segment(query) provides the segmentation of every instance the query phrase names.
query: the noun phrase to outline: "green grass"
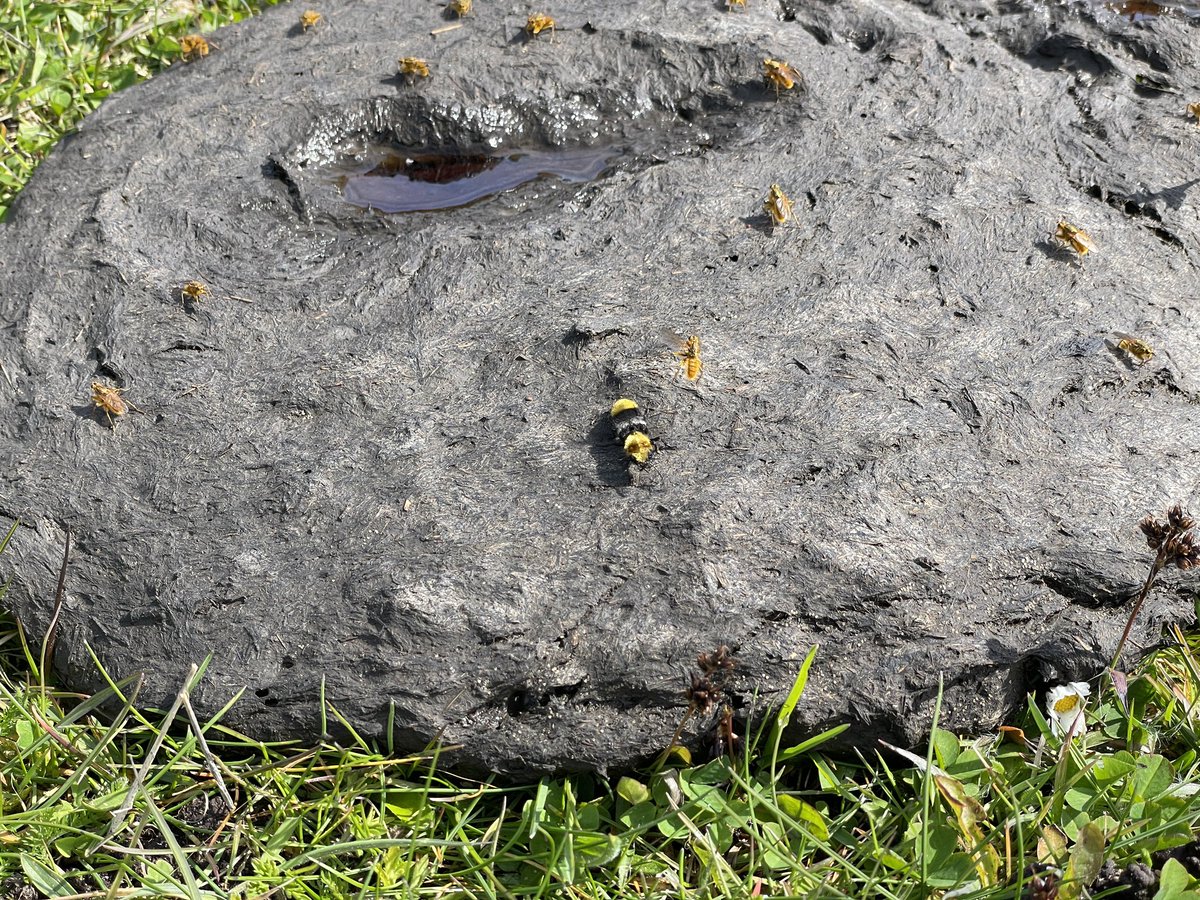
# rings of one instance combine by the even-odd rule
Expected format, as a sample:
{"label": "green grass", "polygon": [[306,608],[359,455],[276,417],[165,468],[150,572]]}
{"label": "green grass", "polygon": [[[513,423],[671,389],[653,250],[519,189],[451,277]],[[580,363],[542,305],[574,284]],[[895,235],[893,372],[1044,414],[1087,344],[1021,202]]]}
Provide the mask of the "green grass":
{"label": "green grass", "polygon": [[[823,736],[794,747],[780,739],[791,705],[771,718],[742,724],[743,753],[697,762],[675,749],[655,766],[617,778],[576,777],[508,788],[442,774],[438,747],[404,759],[367,743],[305,747],[262,744],[212,721],[194,721],[186,689],[170,711],[144,712],[136,706],[136,684],[113,684],[93,697],[59,690],[42,678],[42,646],[30,646],[16,621],[2,620],[0,635],[0,896],[249,898],[810,897],[880,898],[1033,896],[1022,874],[1030,861],[1054,863],[1063,874],[1057,897],[1079,898],[1105,856],[1124,864],[1190,842],[1200,817],[1197,724],[1200,677],[1196,637],[1175,633],[1172,646],[1145,663],[1122,704],[1108,685],[1089,709],[1087,735],[1064,744],[1032,702],[1018,732],[966,740],[936,729],[924,756],[873,746],[848,759],[823,752]],[[0,168],[0,209],[6,208],[46,151],[109,93],[180,61],[180,39],[249,14],[265,4],[100,2],[4,3],[0,29],[0,97],[6,144]],[[1177,862],[1166,863],[1157,900],[1200,898],[1195,882]],[[710,732],[720,715],[715,709],[697,719]],[[789,703],[803,703],[803,670]]]}

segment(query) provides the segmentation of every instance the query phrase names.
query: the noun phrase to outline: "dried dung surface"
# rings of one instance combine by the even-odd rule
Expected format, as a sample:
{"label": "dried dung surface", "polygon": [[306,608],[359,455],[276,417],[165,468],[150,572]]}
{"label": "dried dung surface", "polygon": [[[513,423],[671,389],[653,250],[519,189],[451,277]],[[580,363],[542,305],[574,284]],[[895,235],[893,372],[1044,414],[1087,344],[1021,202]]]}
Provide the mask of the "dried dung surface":
{"label": "dried dung surface", "polygon": [[[741,717],[781,702],[810,646],[821,651],[791,728],[796,737],[850,720],[849,742],[921,740],[943,684],[942,725],[971,732],[992,728],[1041,683],[1095,674],[1114,648],[1149,558],[1135,523],[1197,491],[1197,127],[1184,110],[1200,93],[1195,23],[1181,14],[1125,18],[1101,7],[885,0],[765,3],[727,13],[722,2],[555,4],[556,30],[524,36],[525,6],[484,2],[455,30],[438,2],[370,0],[321,4],[322,22],[305,33],[287,5],[216,35],[213,53],[113,97],[47,159],[0,229],[0,513],[23,522],[3,563],[14,575],[8,599],[35,638],[47,628],[66,526],[76,535],[55,659],[61,679],[82,690],[101,686],[88,647],[116,678],[144,671],[143,704],[168,706],[191,662],[213,658],[195,699],[210,714],[245,686],[226,721],[254,736],[310,738],[322,732],[321,695],[363,734],[416,750],[437,737],[459,746],[445,764],[524,777],[549,770],[621,768],[664,746],[680,720],[697,654],[726,643],[739,660],[726,689]],[[501,161],[578,173],[540,178],[460,208],[386,214],[346,203],[352,185],[375,189],[368,172],[441,153],[427,184],[501,177]],[[645,468],[628,466],[612,436],[607,410],[622,395],[639,402],[658,450]],[[1133,638],[1144,649],[1167,622],[1192,620],[1188,583],[1175,575],[1153,595]],[[662,330],[701,336],[704,368],[698,382],[686,378]],[[90,404],[92,381],[122,388],[133,409],[110,422]],[[762,80],[764,57],[790,62],[806,82],[777,96]],[[1051,238],[1061,218],[1088,231],[1097,249],[1081,260]],[[773,228],[761,205],[773,182],[795,200],[794,221]],[[1116,346],[1114,331],[1136,334],[1157,351],[1144,365]],[[430,77],[396,74],[401,56],[426,58]],[[700,742],[709,720],[696,717],[684,739]],[[191,279],[212,293],[180,296]]]}

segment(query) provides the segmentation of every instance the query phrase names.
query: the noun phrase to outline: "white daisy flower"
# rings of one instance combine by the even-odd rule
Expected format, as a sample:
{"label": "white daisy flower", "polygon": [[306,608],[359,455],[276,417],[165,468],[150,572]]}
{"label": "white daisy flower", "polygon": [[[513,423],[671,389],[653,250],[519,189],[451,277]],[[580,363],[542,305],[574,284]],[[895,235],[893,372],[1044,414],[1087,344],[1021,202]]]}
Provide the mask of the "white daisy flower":
{"label": "white daisy flower", "polygon": [[1053,731],[1056,735],[1078,738],[1086,733],[1085,708],[1090,689],[1086,682],[1072,682],[1054,687],[1049,690],[1046,701],[1048,717]]}

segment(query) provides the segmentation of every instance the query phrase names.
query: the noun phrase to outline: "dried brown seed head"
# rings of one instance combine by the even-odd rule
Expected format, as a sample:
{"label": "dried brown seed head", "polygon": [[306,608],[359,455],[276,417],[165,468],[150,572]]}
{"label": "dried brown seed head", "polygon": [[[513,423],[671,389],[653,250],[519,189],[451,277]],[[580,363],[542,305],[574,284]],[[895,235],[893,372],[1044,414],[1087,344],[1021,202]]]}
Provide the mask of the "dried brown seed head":
{"label": "dried brown seed head", "polygon": [[693,674],[690,686],[685,693],[692,707],[701,714],[707,713],[712,707],[719,692],[715,688],[707,677]]}
{"label": "dried brown seed head", "polygon": [[1140,529],[1146,537],[1148,545],[1153,549],[1160,549],[1169,536],[1170,530],[1168,526],[1151,516],[1146,516],[1139,524]]}
{"label": "dried brown seed head", "polygon": [[1180,504],[1177,504],[1168,511],[1168,522],[1170,526],[1178,531],[1188,531],[1195,527],[1195,521],[1187,515]]}
{"label": "dried brown seed head", "polygon": [[716,650],[710,653],[701,653],[697,658],[697,666],[707,675],[712,675],[721,672],[727,673],[735,667],[736,661],[730,654],[730,648],[726,645],[720,645]]}

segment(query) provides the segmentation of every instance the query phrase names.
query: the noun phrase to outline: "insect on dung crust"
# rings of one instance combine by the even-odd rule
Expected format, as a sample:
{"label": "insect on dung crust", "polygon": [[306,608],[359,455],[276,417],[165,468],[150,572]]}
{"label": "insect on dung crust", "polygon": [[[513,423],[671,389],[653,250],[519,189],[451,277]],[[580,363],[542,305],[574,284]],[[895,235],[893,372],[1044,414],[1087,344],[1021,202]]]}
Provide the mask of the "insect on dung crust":
{"label": "insect on dung crust", "polygon": [[637,403],[629,398],[619,398],[613,405],[610,411],[610,416],[615,436],[627,459],[643,466],[649,459],[654,450],[646,420]]}

